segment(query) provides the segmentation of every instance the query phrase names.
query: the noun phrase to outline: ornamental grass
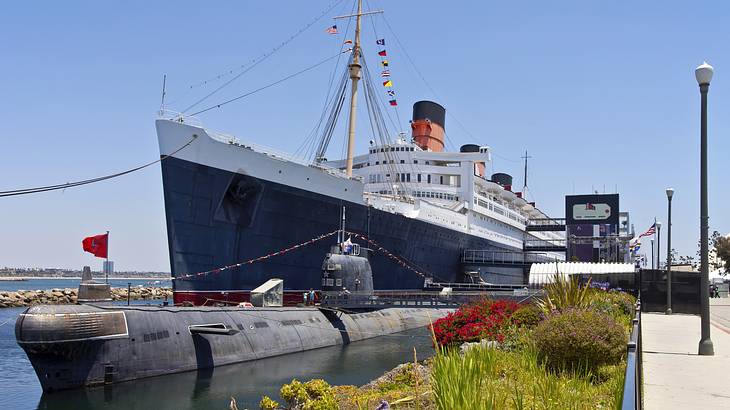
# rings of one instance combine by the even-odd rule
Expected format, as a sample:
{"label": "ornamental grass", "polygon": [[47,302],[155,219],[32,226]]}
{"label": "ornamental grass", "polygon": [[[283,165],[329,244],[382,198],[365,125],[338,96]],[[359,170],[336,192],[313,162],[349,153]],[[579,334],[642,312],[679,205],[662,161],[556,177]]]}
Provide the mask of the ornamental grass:
{"label": "ornamental grass", "polygon": [[469,350],[462,355],[454,350],[441,349],[433,360],[431,382],[436,408],[443,410],[461,409],[465,410],[480,409],[613,409],[620,405],[622,392],[625,364],[603,366],[593,371],[563,372],[553,372],[540,362],[536,350],[532,348],[511,352],[479,346]]}

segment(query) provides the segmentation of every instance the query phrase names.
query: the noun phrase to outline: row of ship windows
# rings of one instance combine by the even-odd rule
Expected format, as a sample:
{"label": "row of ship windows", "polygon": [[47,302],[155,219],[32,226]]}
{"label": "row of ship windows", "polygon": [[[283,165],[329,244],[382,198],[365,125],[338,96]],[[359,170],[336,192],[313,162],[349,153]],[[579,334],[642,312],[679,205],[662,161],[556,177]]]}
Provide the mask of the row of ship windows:
{"label": "row of ship windows", "polygon": [[[414,191],[413,194],[414,197],[423,198],[439,199],[443,199],[453,201],[458,201],[459,197],[455,195],[451,194],[438,192],[418,191]],[[381,190],[376,192],[383,195],[393,195],[393,191],[389,190]]]}
{"label": "row of ship windows", "polygon": [[[395,164],[395,160],[390,160],[389,162],[385,160],[381,161],[375,161],[375,165],[380,165],[381,163],[384,165],[388,163],[393,164]],[[399,164],[405,164],[405,160],[401,159]],[[418,160],[413,160],[414,165],[415,164],[419,164]],[[425,161],[425,165],[430,165],[430,161]],[[366,166],[370,166],[371,164],[372,163],[368,162],[367,161]]]}
{"label": "row of ship windows", "polygon": [[425,198],[444,199],[454,201],[458,201],[459,197],[455,195],[446,193],[436,192],[420,191],[416,191],[412,194],[416,197]]}
{"label": "row of ship windows", "polygon": [[[376,183],[387,182],[391,181],[391,174],[386,174],[384,179],[382,174],[369,174],[369,183]],[[395,182],[411,182],[411,173],[395,173]],[[447,185],[458,186],[458,184],[452,184],[448,183],[449,179],[447,177],[447,183],[445,184],[443,175],[438,175],[438,184],[443,185]],[[431,174],[426,174],[426,183],[431,185],[432,181]],[[416,174],[416,182],[420,183],[424,181],[422,181],[422,174]]]}
{"label": "row of ship windows", "polygon": [[387,148],[374,149],[370,149],[368,153],[373,154],[380,152],[412,152],[414,151],[414,147],[385,147]]}

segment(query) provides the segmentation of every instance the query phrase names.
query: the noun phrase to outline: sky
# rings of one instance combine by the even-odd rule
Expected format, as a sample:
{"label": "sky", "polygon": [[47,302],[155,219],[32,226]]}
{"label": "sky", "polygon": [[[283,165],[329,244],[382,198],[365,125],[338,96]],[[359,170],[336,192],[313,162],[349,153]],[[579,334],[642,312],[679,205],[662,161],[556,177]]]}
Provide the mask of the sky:
{"label": "sky", "polygon": [[[699,93],[693,70],[706,59],[716,70],[709,94],[709,198],[711,230],[729,233],[730,117],[730,44],[730,4],[723,1],[497,1],[368,0],[365,9],[385,9],[385,16],[365,17],[363,41],[365,58],[374,67],[378,57],[374,34],[385,39],[402,128],[407,130],[411,103],[425,98],[446,106],[449,149],[471,142],[493,147],[495,172],[510,172],[521,185],[524,150],[530,153],[529,193],[541,209],[551,216],[563,217],[565,194],[618,191],[622,211],[628,211],[638,234],[649,228],[655,217],[666,223],[666,187],[674,187],[672,245],[682,254],[695,255],[699,233]],[[278,80],[336,54],[346,35],[328,35],[323,30],[335,23],[343,32],[347,21],[330,18],[350,12],[353,1],[322,0],[265,2],[237,1],[20,2],[10,0],[0,14],[0,142],[0,191],[85,179],[128,169],[160,157],[153,123],[160,107],[163,74],[167,74],[167,108],[181,110],[234,76],[230,74],[205,86],[189,87],[245,65],[285,41],[335,3],[331,11],[254,68],[195,108],[206,108]],[[40,194],[0,198],[0,267],[101,267],[101,261],[81,250],[81,238],[110,230],[110,256],[117,270],[170,271],[159,164],[136,173],[88,186]],[[300,147],[320,116],[335,62],[331,61],[280,84],[199,116],[205,126],[290,153]],[[329,157],[341,152],[345,131],[335,133]],[[360,122],[358,152],[366,150],[369,129]]]}

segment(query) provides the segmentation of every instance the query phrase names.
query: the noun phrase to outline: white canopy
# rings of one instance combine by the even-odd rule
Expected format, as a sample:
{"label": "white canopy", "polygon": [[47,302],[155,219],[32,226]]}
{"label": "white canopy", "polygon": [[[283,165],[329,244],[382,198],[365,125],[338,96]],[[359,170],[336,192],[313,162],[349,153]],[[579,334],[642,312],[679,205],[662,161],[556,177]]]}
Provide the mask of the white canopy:
{"label": "white canopy", "polygon": [[553,282],[556,270],[563,276],[577,274],[604,274],[627,273],[635,273],[635,266],[631,263],[600,263],[578,262],[559,262],[557,263],[552,262],[548,263],[535,263],[531,265],[529,277],[529,284],[532,286],[541,286]]}

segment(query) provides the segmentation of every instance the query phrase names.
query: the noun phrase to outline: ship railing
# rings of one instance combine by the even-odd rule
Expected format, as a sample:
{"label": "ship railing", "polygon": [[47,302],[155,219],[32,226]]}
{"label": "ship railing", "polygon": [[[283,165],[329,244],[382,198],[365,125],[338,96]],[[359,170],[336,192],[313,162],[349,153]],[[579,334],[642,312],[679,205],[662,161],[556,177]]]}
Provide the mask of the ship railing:
{"label": "ship railing", "polygon": [[536,247],[565,247],[567,243],[567,239],[529,239],[524,241],[525,248]]}
{"label": "ship railing", "polygon": [[326,294],[321,301],[321,306],[348,308],[370,308],[399,307],[406,308],[410,307],[427,308],[454,308],[467,301],[460,298],[454,298],[446,297],[434,292],[409,292],[386,294],[380,292],[375,295],[370,295],[354,293],[341,293],[337,294],[333,293]]}
{"label": "ship railing", "polygon": [[[486,296],[496,298],[508,298],[522,301],[536,297],[542,294],[541,290],[531,290],[522,285],[495,285],[489,286],[473,284],[461,283],[457,284],[451,284],[456,291],[441,292],[442,288],[434,289],[430,291],[379,291],[370,295],[362,293],[323,292],[323,297],[320,305],[335,308],[373,308],[396,307],[406,308],[410,307],[429,308],[455,308],[461,305],[482,299]],[[468,285],[475,285],[472,289]]]}
{"label": "ship railing", "polygon": [[[348,179],[347,175],[344,171],[337,168],[329,167],[321,164],[314,163],[304,157],[290,154],[264,145],[247,142],[243,142],[238,138],[230,134],[214,130],[205,129],[207,133],[216,140],[264,154],[272,158],[283,161],[290,162],[309,167],[318,169],[336,177]],[[354,176],[349,179],[363,180],[361,176]]]}
{"label": "ship railing", "polygon": [[487,264],[491,263],[500,264],[524,264],[544,262],[553,260],[546,254],[535,253],[537,254],[519,252],[487,250],[472,250],[468,249],[463,251],[462,256],[462,263],[483,263]]}
{"label": "ship railing", "polygon": [[404,195],[396,195],[382,194],[375,192],[369,192],[365,191],[363,194],[365,198],[374,198],[397,202],[401,202],[411,204],[415,204],[415,198],[410,196]]}
{"label": "ship railing", "polygon": [[160,109],[158,112],[158,118],[164,119],[202,128],[203,124],[201,120],[195,116],[187,115],[183,113],[172,110],[166,109]]}
{"label": "ship railing", "polygon": [[563,226],[566,222],[566,218],[532,218],[527,220],[527,226]]}
{"label": "ship railing", "polygon": [[[331,175],[347,179],[346,173],[341,169],[330,167],[320,164],[316,164],[304,157],[294,155],[268,147],[263,145],[245,142],[230,134],[206,128],[205,132],[212,138],[218,141],[248,149],[257,152],[265,154],[272,158],[284,161],[296,163],[305,166],[319,169]],[[158,110],[158,117],[173,121],[203,128],[202,121],[196,117],[168,109]],[[354,175],[351,179],[362,181],[362,177]]]}

